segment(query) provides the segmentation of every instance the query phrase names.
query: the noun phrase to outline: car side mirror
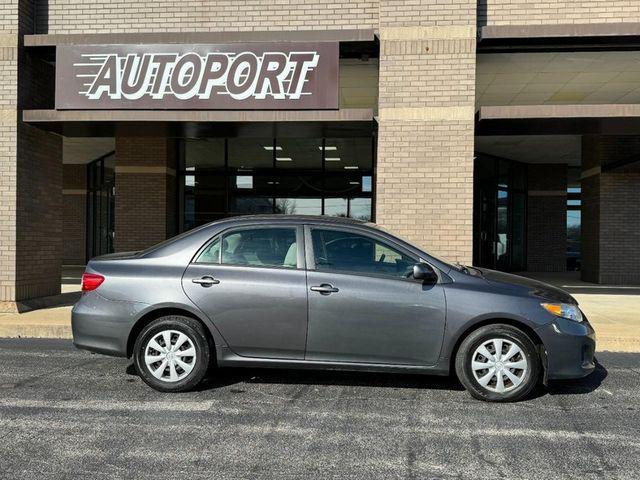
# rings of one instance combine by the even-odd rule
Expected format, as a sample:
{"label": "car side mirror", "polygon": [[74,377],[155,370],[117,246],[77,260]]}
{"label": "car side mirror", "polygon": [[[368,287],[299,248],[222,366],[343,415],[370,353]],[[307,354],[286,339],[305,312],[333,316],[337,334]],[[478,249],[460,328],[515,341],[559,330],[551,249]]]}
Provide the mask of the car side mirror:
{"label": "car side mirror", "polygon": [[438,276],[434,270],[431,266],[425,263],[418,263],[413,266],[413,277],[417,280],[421,280],[426,283],[427,282],[434,282],[438,280]]}

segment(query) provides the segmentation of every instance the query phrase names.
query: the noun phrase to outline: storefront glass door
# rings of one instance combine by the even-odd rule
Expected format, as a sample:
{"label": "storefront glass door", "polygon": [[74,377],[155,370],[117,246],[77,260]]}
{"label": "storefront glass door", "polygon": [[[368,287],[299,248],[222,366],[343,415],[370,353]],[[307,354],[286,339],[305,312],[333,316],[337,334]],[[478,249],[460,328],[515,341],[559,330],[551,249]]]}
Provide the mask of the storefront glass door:
{"label": "storefront glass door", "polygon": [[521,271],[526,269],[526,183],[525,166],[519,163],[482,155],[478,155],[475,164],[474,187],[474,265],[505,271]]}
{"label": "storefront glass door", "polygon": [[115,226],[115,154],[111,153],[88,164],[87,169],[87,260],[96,256],[114,252],[113,245]]}

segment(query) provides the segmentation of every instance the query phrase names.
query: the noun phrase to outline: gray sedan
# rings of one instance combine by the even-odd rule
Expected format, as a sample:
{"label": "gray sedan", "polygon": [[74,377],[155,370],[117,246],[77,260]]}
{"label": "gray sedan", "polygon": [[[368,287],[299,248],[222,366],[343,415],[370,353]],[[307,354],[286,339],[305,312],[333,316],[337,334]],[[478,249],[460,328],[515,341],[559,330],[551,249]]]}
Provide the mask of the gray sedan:
{"label": "gray sedan", "polygon": [[473,397],[490,401],[514,401],[526,397],[540,381],[584,377],[594,370],[595,333],[570,294],[542,283],[495,271],[447,263],[369,223],[335,217],[273,216],[242,216],[205,225],[141,252],[112,254],[90,260],[83,278],[83,295],[72,311],[74,343],[77,347],[110,355],[132,357],[139,376],[153,388],[167,392],[185,391],[198,385],[213,367],[241,366],[384,371],[446,375],[454,372]]}

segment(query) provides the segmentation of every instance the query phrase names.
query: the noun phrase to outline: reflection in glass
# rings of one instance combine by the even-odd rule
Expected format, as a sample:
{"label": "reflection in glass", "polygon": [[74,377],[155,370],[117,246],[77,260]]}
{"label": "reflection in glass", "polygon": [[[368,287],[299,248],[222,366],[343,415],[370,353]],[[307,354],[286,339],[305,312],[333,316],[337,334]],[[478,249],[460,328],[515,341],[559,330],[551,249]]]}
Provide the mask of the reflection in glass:
{"label": "reflection in glass", "polygon": [[321,138],[310,139],[308,138],[282,138],[277,140],[278,145],[281,146],[281,151],[276,151],[275,162],[276,169],[314,169],[318,170],[322,168],[322,154],[321,150],[322,142]]}
{"label": "reflection in glass", "polygon": [[293,215],[322,215],[322,198],[276,198],[275,203],[275,209],[273,213]]}
{"label": "reflection in glass", "polygon": [[368,170],[373,168],[373,143],[370,137],[354,138],[325,138],[325,168],[330,171],[350,169],[353,170]]}
{"label": "reflection in glass", "polygon": [[504,190],[498,190],[498,197],[497,220],[496,245],[496,255],[498,268],[504,270],[508,268],[509,263],[507,246],[507,241],[509,232],[508,211],[508,192]]}
{"label": "reflection in glass", "polygon": [[372,198],[353,198],[350,201],[349,217],[357,219],[364,221],[371,221],[372,217]]}
{"label": "reflection in glass", "polygon": [[324,206],[324,214],[329,216],[346,217],[348,216],[348,200],[345,198],[326,198]]}
{"label": "reflection in glass", "polygon": [[367,192],[372,192],[372,177],[370,176],[363,176],[362,179],[362,192],[368,193]]}
{"label": "reflection in glass", "polygon": [[512,193],[513,201],[513,226],[511,248],[512,254],[511,263],[512,261],[511,270],[526,270],[525,259],[525,247],[526,225],[526,198],[524,193]]}
{"label": "reflection in glass", "polygon": [[180,230],[189,229],[206,222],[233,215],[284,213],[288,214],[348,216],[369,221],[372,217],[373,138],[255,138],[235,137],[226,139],[185,140],[181,145],[181,165],[179,178]]}
{"label": "reflection in glass", "polygon": [[224,168],[225,162],[225,139],[212,138],[214,139],[186,139],[184,142],[184,163],[183,168],[191,171]]}
{"label": "reflection in glass", "polygon": [[[230,168],[248,170],[272,168],[274,159],[274,142],[273,138],[230,138],[228,141],[228,162]],[[275,152],[279,155],[280,152]]]}

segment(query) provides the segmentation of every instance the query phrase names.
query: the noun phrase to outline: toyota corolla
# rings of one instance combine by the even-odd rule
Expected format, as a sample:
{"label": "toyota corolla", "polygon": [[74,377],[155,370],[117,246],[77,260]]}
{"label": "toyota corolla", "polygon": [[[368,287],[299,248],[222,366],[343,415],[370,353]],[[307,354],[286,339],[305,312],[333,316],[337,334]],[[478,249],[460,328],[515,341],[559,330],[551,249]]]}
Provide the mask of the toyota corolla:
{"label": "toyota corolla", "polygon": [[448,263],[370,223],[338,218],[270,215],[237,217],[207,224],[144,251],[107,255],[90,260],[82,279],[83,294],[72,313],[74,343],[78,348],[132,359],[139,376],[150,386],[164,392],[186,391],[197,386],[208,373],[224,367],[270,367],[380,371],[442,375],[455,374],[473,397],[489,401],[514,401],[527,397],[538,384],[550,379],[568,379],[586,376],[594,370],[595,333],[573,297],[562,290],[525,278],[489,270]]}

